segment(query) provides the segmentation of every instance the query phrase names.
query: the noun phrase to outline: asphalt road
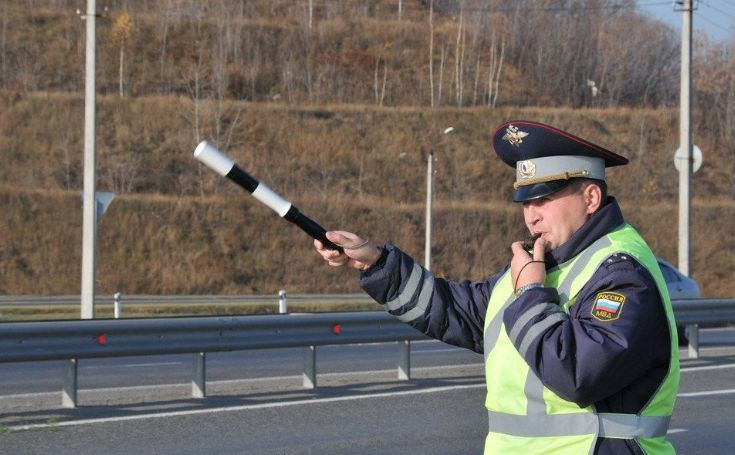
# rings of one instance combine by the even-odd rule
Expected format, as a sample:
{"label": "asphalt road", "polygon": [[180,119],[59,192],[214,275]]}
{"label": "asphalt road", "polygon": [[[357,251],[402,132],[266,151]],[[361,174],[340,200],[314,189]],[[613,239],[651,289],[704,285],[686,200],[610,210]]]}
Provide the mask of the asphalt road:
{"label": "asphalt road", "polygon": [[[325,347],[318,350],[319,386],[316,390],[301,389],[301,350],[281,350],[218,354],[208,359],[209,397],[200,401],[188,397],[189,356],[178,356],[92,360],[82,363],[80,371],[80,408],[74,410],[58,409],[60,362],[45,362],[1,365],[0,381],[0,454],[291,454],[314,453],[369,454],[481,454],[487,419],[483,410],[482,357],[431,341],[412,345],[412,381],[395,380],[398,353],[395,344]],[[669,436],[681,454],[731,454],[734,440],[732,429],[735,425],[735,329],[704,330],[701,336],[702,359],[683,359],[681,389]]]}

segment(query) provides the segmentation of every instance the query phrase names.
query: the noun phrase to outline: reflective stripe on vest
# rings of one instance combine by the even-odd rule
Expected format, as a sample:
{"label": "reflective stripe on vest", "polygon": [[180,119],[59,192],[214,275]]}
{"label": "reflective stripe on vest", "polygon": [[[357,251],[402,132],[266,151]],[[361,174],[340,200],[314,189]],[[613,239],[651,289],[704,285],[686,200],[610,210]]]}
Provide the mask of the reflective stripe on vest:
{"label": "reflective stripe on vest", "polygon": [[[577,295],[605,259],[616,253],[629,254],[648,270],[653,276],[662,299],[670,331],[674,331],[673,313],[663,279],[650,249],[636,231],[630,225],[623,225],[610,234],[599,239],[572,259],[548,271],[545,286],[557,288],[560,303],[538,303],[504,332],[503,313],[514,300],[509,270],[496,284],[489,302],[485,327],[484,352],[488,385],[487,403],[490,429],[485,451],[517,450],[524,445],[523,438],[553,437],[546,442],[556,441],[545,450],[553,450],[552,445],[561,453],[592,453],[597,437],[630,439],[635,438],[648,453],[673,453],[673,449],[665,438],[678,386],[678,355],[675,333],[672,333],[671,359],[667,376],[639,414],[596,413],[593,406],[583,408],[560,397],[546,387],[523,359],[532,343],[550,327],[568,318],[568,310],[576,301]],[[531,320],[539,320],[534,324],[523,332]]]}
{"label": "reflective stripe on vest", "polygon": [[671,416],[644,416],[629,414],[600,413],[596,414],[586,412],[549,415],[518,415],[488,411],[489,423],[489,431],[494,432],[526,437],[543,437],[583,435],[593,433],[599,428],[598,433],[599,437],[630,439],[638,437],[652,438],[666,436]]}

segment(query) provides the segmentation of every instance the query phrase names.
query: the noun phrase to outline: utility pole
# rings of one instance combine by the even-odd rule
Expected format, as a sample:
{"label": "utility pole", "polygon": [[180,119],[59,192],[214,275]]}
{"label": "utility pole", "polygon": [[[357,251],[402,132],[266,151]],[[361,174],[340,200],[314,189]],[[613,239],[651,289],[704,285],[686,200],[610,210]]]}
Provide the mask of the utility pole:
{"label": "utility pole", "polygon": [[[429,152],[427,160],[427,182],[426,205],[425,232],[425,263],[424,267],[428,270],[430,270],[431,257],[432,215],[433,187],[433,176],[434,146],[433,141],[429,146]],[[443,134],[448,135],[454,131],[454,127],[451,126],[444,129]]]}
{"label": "utility pole", "polygon": [[96,95],[95,84],[95,42],[96,0],[87,0],[87,10],[83,18],[86,22],[86,55],[85,78],[85,115],[84,138],[83,218],[82,261],[81,294],[81,319],[93,319],[95,315],[94,303],[95,291],[95,271],[96,211],[95,189],[96,179],[95,140]]}
{"label": "utility pole", "polygon": [[678,268],[685,275],[690,276],[690,217],[691,195],[690,186],[692,171],[691,96],[692,28],[692,20],[695,0],[676,0],[675,9],[682,12],[681,59],[680,112],[680,148],[682,156],[679,165],[679,210],[678,229],[679,233],[678,246]]}
{"label": "utility pole", "polygon": [[425,263],[424,267],[430,271],[431,253],[432,217],[433,179],[434,145],[430,143],[427,161],[427,182],[426,205],[425,232]]}

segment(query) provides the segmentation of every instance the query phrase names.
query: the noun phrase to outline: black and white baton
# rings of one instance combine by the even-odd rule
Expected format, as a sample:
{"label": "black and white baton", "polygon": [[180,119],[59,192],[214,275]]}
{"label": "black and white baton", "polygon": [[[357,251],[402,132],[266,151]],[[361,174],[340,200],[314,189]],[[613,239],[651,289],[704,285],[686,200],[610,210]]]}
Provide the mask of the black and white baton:
{"label": "black and white baton", "polygon": [[194,154],[196,158],[219,174],[228,178],[246,190],[261,202],[276,212],[283,218],[293,223],[315,239],[319,239],[326,248],[343,252],[343,249],[326,238],[326,230],[312,219],[302,213],[292,204],[283,198],[266,185],[260,182],[238,166],[233,160],[206,141],[202,141],[195,149]]}

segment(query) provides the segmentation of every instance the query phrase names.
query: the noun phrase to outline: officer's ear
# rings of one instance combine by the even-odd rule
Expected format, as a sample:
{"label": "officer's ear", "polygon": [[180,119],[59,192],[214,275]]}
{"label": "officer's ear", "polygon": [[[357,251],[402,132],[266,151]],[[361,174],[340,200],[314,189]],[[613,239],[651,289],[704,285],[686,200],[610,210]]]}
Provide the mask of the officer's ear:
{"label": "officer's ear", "polygon": [[602,200],[603,194],[602,190],[598,184],[592,183],[587,182],[584,186],[582,192],[586,208],[586,212],[589,216],[594,213],[599,209],[602,204]]}

